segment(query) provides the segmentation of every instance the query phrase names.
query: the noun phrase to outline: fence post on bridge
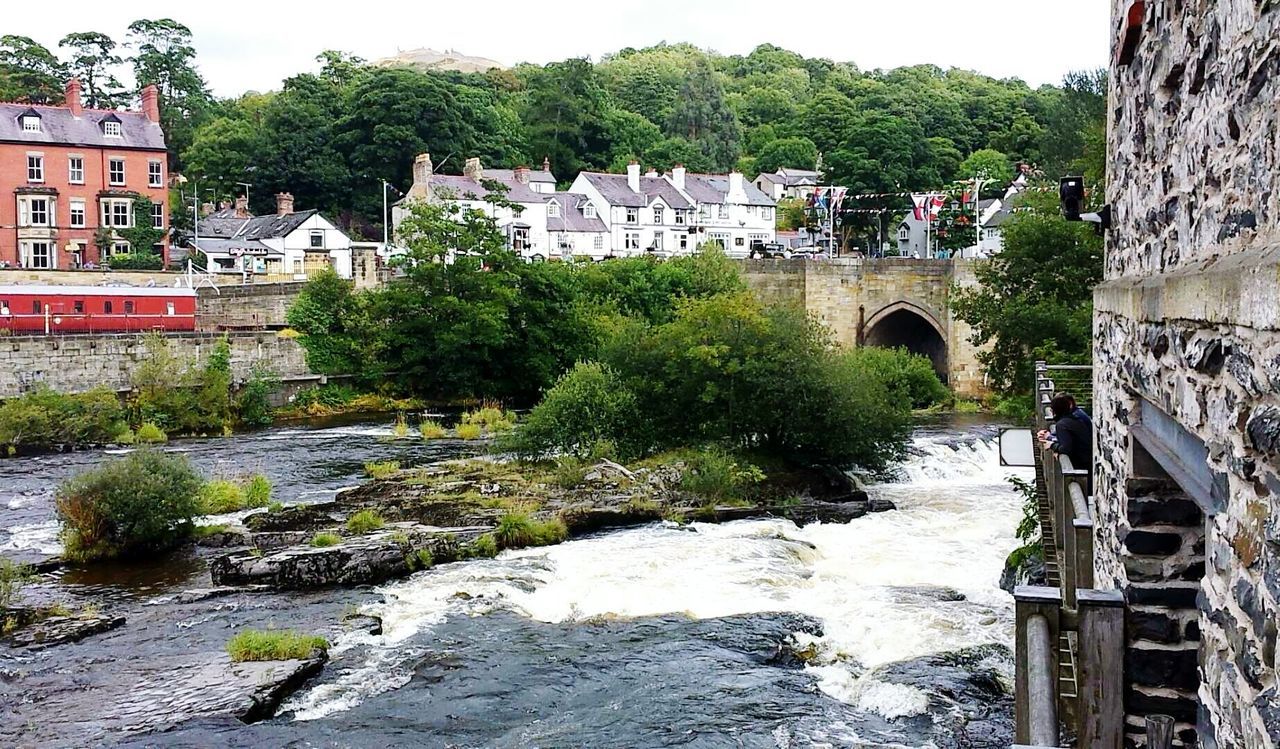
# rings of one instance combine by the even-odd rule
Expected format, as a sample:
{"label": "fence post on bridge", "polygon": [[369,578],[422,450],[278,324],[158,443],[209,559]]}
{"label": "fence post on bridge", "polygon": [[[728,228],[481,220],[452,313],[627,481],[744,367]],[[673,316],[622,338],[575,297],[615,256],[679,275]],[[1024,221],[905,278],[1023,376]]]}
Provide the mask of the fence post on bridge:
{"label": "fence post on bridge", "polygon": [[[1057,716],[1058,644],[1060,633],[1059,613],[1062,603],[1062,593],[1056,588],[1033,586],[1018,586],[1014,592],[1015,604],[1015,659],[1016,665],[1015,684],[1015,742],[1025,745],[1057,746]],[[1042,742],[1050,728],[1045,723],[1051,723],[1053,741],[1049,743]],[[1037,630],[1042,626],[1047,628],[1047,633]]]}
{"label": "fence post on bridge", "polygon": [[1119,749],[1123,744],[1125,722],[1123,666],[1124,662],[1124,597],[1122,591],[1102,591],[1083,589],[1077,592],[1079,611],[1078,651],[1079,698],[1080,702],[1078,736],[1078,746],[1094,749]]}

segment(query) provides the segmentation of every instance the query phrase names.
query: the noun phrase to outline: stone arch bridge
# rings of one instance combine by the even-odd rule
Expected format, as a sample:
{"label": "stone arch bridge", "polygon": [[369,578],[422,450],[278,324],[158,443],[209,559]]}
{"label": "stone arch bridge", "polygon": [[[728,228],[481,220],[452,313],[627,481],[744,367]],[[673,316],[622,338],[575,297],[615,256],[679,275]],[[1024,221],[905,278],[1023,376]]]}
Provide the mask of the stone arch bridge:
{"label": "stone arch bridge", "polygon": [[744,274],[750,286],[762,299],[787,301],[797,304],[831,328],[839,343],[849,346],[903,347],[931,358],[938,373],[960,397],[980,397],[987,392],[969,326],[951,315],[949,300],[953,284],[961,286],[976,285],[972,260],[923,260],[893,259],[836,259],[821,262],[788,260],[742,260]]}

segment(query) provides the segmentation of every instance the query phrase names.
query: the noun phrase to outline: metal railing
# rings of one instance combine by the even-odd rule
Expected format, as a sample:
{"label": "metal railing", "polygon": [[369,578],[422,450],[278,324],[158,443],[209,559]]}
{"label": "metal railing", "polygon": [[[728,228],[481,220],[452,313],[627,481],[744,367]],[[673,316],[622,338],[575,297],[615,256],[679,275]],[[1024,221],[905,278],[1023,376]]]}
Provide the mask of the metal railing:
{"label": "metal railing", "polygon": [[[1021,586],[1016,589],[1016,740],[1018,744],[1054,748],[1062,745],[1061,725],[1066,724],[1079,747],[1121,747],[1124,728],[1123,688],[1124,602],[1121,592],[1094,590],[1093,517],[1090,493],[1090,466],[1075,467],[1069,458],[1039,445],[1034,449],[1040,525],[1046,572],[1046,586]],[[1081,407],[1092,406],[1092,388],[1083,384],[1091,378],[1091,367],[1037,362],[1035,375],[1036,431],[1048,429],[1052,416],[1049,405],[1054,394],[1069,389]]]}

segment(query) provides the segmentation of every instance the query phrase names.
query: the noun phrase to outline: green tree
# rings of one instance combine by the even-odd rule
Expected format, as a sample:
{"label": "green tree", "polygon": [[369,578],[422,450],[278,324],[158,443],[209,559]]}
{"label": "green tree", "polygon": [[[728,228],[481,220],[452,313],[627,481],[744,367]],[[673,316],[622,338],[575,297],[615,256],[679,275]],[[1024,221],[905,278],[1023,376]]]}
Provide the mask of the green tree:
{"label": "green tree", "polygon": [[954,314],[974,328],[973,343],[986,348],[978,356],[996,390],[1008,394],[1024,392],[1030,387],[1033,363],[1037,358],[1065,362],[1087,362],[1090,356],[1092,315],[1092,289],[1102,278],[1102,243],[1089,226],[1062,221],[1055,194],[1029,194],[1004,227],[1004,250],[990,261],[977,267],[978,286],[956,289],[952,303]]}
{"label": "green tree", "polygon": [[818,154],[816,145],[810,139],[799,137],[774,140],[756,155],[755,170],[762,173],[771,173],[782,167],[802,169],[815,169]]}
{"label": "green tree", "polygon": [[116,53],[117,43],[108,35],[98,32],[74,32],[63,37],[59,43],[60,47],[68,49],[71,56],[67,63],[68,71],[83,85],[83,104],[90,108],[113,109],[124,105],[127,98],[122,85],[111,70],[123,62],[122,57]]}
{"label": "green tree", "polygon": [[0,101],[10,101],[40,104],[57,104],[63,102],[65,67],[50,50],[29,37],[16,35],[2,35],[0,39]]}
{"label": "green tree", "polygon": [[528,81],[521,116],[527,130],[530,153],[546,155],[562,174],[575,175],[580,171],[602,169],[609,164],[612,145],[609,139],[609,104],[607,94],[597,79],[593,66],[586,59],[573,59],[526,71]]}
{"label": "green tree", "polygon": [[966,180],[976,177],[991,181],[984,189],[984,195],[987,191],[1002,194],[1014,178],[1014,172],[1008,157],[1003,153],[990,149],[985,149],[973,152],[959,167],[959,175]]}
{"label": "green tree", "polygon": [[169,153],[170,169],[176,171],[183,167],[179,156],[192,142],[195,130],[205,119],[210,109],[211,98],[204,80],[195,66],[195,52],[190,29],[177,21],[166,19],[143,19],[131,23],[128,28],[129,43],[135,52],[131,59],[137,86],[156,85],[160,96],[160,113]]}
{"label": "green tree", "polygon": [[698,60],[694,65],[683,85],[678,99],[667,124],[667,133],[683,138],[696,145],[717,170],[728,170],[740,156],[741,127],[736,117],[725,101],[723,88],[710,64],[704,60]]}

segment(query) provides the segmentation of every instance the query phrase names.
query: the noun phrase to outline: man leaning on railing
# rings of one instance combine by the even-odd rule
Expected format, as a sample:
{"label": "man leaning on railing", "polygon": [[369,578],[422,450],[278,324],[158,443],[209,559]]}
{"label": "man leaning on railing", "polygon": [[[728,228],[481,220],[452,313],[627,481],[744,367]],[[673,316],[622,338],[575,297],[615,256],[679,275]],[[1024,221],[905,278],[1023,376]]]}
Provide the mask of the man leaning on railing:
{"label": "man leaning on railing", "polygon": [[1091,422],[1088,415],[1077,405],[1075,400],[1070,394],[1058,393],[1051,399],[1050,406],[1054,420],[1051,430],[1042,430],[1038,436],[1044,448],[1069,457],[1073,466],[1088,470],[1092,465],[1093,444]]}

